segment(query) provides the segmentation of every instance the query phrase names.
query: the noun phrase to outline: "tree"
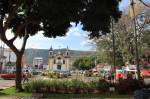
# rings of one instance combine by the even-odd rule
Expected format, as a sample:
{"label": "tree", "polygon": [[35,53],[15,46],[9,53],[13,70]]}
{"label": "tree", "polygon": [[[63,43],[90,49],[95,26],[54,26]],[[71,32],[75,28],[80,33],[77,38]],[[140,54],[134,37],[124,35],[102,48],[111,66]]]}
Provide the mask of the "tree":
{"label": "tree", "polygon": [[[119,23],[114,24],[114,32],[115,38],[116,60],[116,65],[124,65],[125,62],[132,60],[134,60],[135,52],[135,46],[133,30],[134,28],[133,21],[128,14],[129,13],[124,13],[118,22]],[[143,56],[148,48],[149,42],[149,28],[148,28],[150,23],[149,20],[150,15],[149,13],[149,9],[143,9],[142,14],[138,14],[136,17],[138,37],[138,44],[139,52],[140,56]],[[97,52],[98,58],[102,63],[106,63],[112,64],[112,34],[108,34],[108,35],[100,37],[100,38],[95,40],[95,41],[97,45]]]}
{"label": "tree", "polygon": [[[17,58],[16,63],[16,88],[19,92],[20,91],[22,90],[21,81],[22,76],[21,75],[21,62],[23,54],[25,50],[26,43],[29,37],[35,35],[39,31],[43,31],[43,35],[47,37],[49,37],[64,36],[68,30],[70,26],[70,22],[76,22],[76,25],[79,21],[83,25],[83,29],[88,31],[91,32],[90,36],[92,37],[99,36],[101,35],[100,30],[105,35],[108,31],[109,33],[110,22],[110,18],[112,17],[117,21],[121,14],[118,7],[119,3],[120,0],[68,0],[35,0],[0,0],[0,38],[15,54]],[[18,50],[14,44],[13,44],[17,37],[23,38],[22,47]],[[14,35],[14,37],[10,39],[9,40],[6,36],[6,32],[7,30],[11,30],[11,31]]]}
{"label": "tree", "polygon": [[74,67],[80,70],[88,70],[94,67],[95,67],[95,57],[87,56],[83,57],[81,57],[75,60],[73,64]]}

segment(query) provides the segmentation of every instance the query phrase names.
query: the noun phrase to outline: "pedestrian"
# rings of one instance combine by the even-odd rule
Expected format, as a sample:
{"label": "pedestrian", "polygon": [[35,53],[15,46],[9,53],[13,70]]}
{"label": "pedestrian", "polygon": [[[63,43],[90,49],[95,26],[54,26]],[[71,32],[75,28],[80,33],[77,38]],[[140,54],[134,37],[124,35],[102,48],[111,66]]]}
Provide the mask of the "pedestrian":
{"label": "pedestrian", "polygon": [[23,83],[30,81],[29,80],[30,74],[27,69],[26,71],[23,75]]}

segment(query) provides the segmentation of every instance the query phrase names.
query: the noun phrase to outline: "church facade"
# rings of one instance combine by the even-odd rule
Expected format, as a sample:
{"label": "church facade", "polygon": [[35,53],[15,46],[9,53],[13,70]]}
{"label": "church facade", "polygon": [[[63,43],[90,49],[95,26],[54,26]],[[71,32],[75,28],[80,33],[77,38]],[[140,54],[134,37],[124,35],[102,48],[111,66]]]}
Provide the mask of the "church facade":
{"label": "church facade", "polygon": [[48,65],[48,69],[47,67],[48,70],[57,71],[69,71],[71,69],[70,58],[70,52],[68,46],[66,50],[62,52],[60,51],[54,51],[52,48],[52,46],[49,50],[49,54]]}

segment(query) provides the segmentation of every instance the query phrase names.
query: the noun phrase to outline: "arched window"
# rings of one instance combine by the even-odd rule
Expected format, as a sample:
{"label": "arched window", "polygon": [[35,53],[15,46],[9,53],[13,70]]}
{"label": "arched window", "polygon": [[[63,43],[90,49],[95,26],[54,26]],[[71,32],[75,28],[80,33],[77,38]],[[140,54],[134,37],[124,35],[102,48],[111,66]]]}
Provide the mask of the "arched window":
{"label": "arched window", "polygon": [[61,65],[57,65],[57,70],[61,70]]}
{"label": "arched window", "polygon": [[67,55],[69,55],[69,52],[66,52]]}
{"label": "arched window", "polygon": [[52,55],[52,52],[49,52],[49,55]]}
{"label": "arched window", "polygon": [[63,60],[63,64],[65,64],[65,60]]}

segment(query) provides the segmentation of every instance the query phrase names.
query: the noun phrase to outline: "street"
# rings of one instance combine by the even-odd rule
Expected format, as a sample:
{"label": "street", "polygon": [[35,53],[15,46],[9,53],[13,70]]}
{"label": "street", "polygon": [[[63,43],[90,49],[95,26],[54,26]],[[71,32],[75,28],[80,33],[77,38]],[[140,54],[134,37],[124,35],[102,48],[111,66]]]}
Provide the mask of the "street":
{"label": "street", "polygon": [[6,80],[0,79],[0,90],[3,89],[5,89],[15,85],[15,80]]}

